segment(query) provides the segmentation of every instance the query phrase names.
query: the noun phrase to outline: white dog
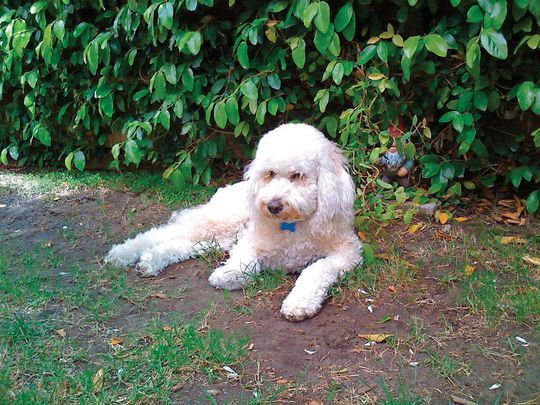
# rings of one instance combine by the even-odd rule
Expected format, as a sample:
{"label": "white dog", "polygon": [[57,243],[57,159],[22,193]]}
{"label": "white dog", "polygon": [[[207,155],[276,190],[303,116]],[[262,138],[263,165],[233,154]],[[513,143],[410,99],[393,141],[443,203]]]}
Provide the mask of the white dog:
{"label": "white dog", "polygon": [[137,271],[143,276],[155,276],[169,265],[198,255],[217,243],[222,248],[230,251],[230,258],[210,275],[209,282],[216,288],[232,290],[239,289],[255,274],[266,268],[278,268],[288,272],[302,271],[294,287],[282,304],[281,312],[287,319],[297,321],[313,316],[320,310],[329,289],[341,276],[362,262],[362,246],[353,229],[353,207],[355,188],[340,149],[315,128],[304,124],[284,124],[261,137],[254,161],[248,167],[242,182],[219,189],[207,204],[174,213],[168,224],[150,230],[113,247],[106,258],[107,262],[126,267],[136,264]]}

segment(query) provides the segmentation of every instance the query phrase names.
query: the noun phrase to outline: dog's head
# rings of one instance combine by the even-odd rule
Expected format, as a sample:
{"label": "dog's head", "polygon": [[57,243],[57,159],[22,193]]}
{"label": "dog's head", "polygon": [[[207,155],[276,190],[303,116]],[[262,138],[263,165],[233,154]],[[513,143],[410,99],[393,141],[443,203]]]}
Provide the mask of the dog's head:
{"label": "dog's head", "polygon": [[313,127],[303,124],[287,124],[279,127],[263,136],[259,143],[255,158],[247,170],[245,176],[250,185],[250,198],[249,205],[252,219],[266,221],[287,222],[309,221],[309,228],[313,236],[332,236],[338,223],[352,221],[352,210],[355,189],[352,180],[347,171],[345,159],[337,146],[325,138],[323,134]]}

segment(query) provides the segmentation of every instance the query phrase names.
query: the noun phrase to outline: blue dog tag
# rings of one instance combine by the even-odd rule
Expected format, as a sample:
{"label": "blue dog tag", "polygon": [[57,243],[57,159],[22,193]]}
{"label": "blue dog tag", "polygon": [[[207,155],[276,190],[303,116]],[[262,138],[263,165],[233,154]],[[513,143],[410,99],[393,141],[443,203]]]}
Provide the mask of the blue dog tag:
{"label": "blue dog tag", "polygon": [[287,222],[280,222],[280,230],[284,231],[286,230],[291,232],[295,232],[296,228],[296,222],[289,223]]}

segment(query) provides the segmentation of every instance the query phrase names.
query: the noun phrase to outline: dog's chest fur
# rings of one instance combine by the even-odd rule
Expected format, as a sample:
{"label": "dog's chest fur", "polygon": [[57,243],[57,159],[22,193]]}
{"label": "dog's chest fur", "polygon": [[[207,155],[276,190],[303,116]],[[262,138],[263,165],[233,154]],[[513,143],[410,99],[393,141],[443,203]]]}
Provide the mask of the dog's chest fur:
{"label": "dog's chest fur", "polygon": [[[289,272],[293,272],[301,270],[314,261],[322,257],[324,249],[320,242],[310,237],[306,236],[307,230],[303,224],[298,223],[295,232],[291,232],[287,230],[279,230],[279,228],[274,228],[262,230],[258,230],[257,236],[254,240],[254,247],[262,266],[277,269],[282,269]],[[317,251],[321,256],[313,254]]]}

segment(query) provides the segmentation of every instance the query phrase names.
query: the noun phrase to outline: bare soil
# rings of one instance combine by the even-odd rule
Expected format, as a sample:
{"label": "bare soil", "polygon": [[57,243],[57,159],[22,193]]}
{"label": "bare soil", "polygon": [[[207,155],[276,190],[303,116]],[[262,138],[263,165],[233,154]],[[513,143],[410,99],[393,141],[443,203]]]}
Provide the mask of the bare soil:
{"label": "bare soil", "polygon": [[[261,382],[272,382],[283,391],[278,396],[280,401],[298,403],[313,401],[351,403],[384,399],[383,384],[396,393],[400,385],[436,404],[449,403],[452,395],[481,403],[515,403],[539,400],[540,384],[540,359],[538,347],[538,332],[526,325],[504,319],[493,324],[457,304],[457,286],[440,280],[453,260],[444,260],[446,241],[436,239],[442,225],[431,224],[414,238],[407,237],[407,226],[394,224],[378,232],[381,254],[391,243],[402,252],[402,258],[411,263],[419,262],[411,281],[377,283],[377,291],[366,294],[361,290],[347,290],[329,300],[316,318],[297,323],[286,321],[279,314],[280,303],[295,282],[293,276],[275,291],[262,291],[248,299],[243,292],[226,293],[213,289],[206,281],[212,265],[201,259],[174,265],[154,279],[140,279],[130,271],[128,280],[132,283],[148,283],[165,295],[150,297],[143,307],[123,301],[107,327],[128,332],[139,330],[157,314],[164,320],[174,314],[189,319],[209,310],[205,321],[211,326],[249,335],[251,344],[244,370],[237,370],[241,380],[223,381],[212,386],[214,396],[220,401],[237,401],[241,398],[250,398]],[[63,195],[26,196],[16,191],[8,191],[1,196],[0,223],[2,249],[31,250],[36,243],[48,243],[84,263],[97,266],[113,241],[117,242],[168,219],[171,209],[136,194],[99,189],[74,191]],[[454,358],[464,367],[451,378],[440,376],[427,360],[429,350]],[[199,384],[179,388],[172,396],[180,403],[204,403],[204,392]],[[478,220],[475,225],[452,224],[449,234],[458,239],[464,234],[474,235],[483,230]],[[395,334],[394,342],[366,346],[367,340],[357,336],[366,333]],[[513,340],[517,334],[530,342],[519,355],[509,349],[508,339]],[[79,330],[70,331],[84,340],[93,338],[83,324]],[[411,326],[415,323],[421,326],[421,337],[412,335]],[[529,225],[518,232],[535,233],[538,223]],[[427,242],[440,248],[435,253],[425,250]],[[72,232],[72,237],[58,238],[62,232]],[[501,384],[500,388],[489,390],[493,384]]]}

